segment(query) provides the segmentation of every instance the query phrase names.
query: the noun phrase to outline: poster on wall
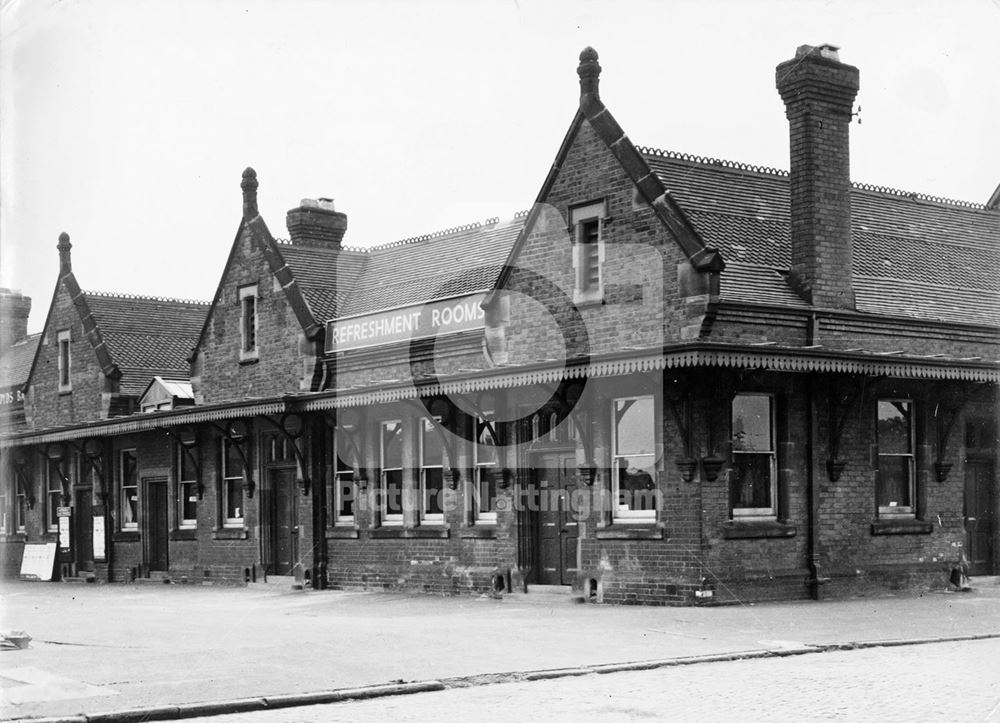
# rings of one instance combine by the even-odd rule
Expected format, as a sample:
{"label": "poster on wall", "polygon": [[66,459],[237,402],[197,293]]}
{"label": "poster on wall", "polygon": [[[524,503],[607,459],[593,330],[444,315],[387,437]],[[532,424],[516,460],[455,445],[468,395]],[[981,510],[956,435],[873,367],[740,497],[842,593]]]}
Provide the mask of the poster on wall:
{"label": "poster on wall", "polygon": [[49,543],[28,543],[24,544],[20,573],[21,579],[29,580],[48,581],[52,580],[57,542]]}
{"label": "poster on wall", "polygon": [[72,512],[72,508],[68,506],[59,506],[57,510],[59,537],[59,542],[60,552],[69,553],[71,549],[71,542],[70,525]]}
{"label": "poster on wall", "polygon": [[99,514],[94,514],[92,518],[93,540],[94,561],[105,561],[106,557],[105,540],[105,520],[103,511]]}

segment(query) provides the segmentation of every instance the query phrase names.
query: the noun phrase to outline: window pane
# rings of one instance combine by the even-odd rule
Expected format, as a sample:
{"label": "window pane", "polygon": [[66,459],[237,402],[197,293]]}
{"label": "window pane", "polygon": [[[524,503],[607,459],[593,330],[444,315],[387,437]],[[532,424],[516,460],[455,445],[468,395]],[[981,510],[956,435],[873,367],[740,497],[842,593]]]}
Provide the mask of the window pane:
{"label": "window pane", "polygon": [[911,450],[911,403],[907,401],[895,401],[879,400],[878,405],[878,437],[879,453],[884,454],[909,454]]}
{"label": "window pane", "polygon": [[353,473],[337,474],[337,502],[338,506],[337,513],[338,518],[353,517],[354,491]]}
{"label": "window pane", "polygon": [[226,518],[230,520],[242,519],[243,515],[243,481],[241,477],[240,479],[231,479],[226,481]]}
{"label": "window pane", "polygon": [[225,442],[225,477],[233,477],[242,476],[242,461],[237,451],[236,445],[227,439]]}
{"label": "window pane", "polygon": [[651,454],[641,456],[621,457],[616,460],[618,465],[617,472],[618,502],[619,510],[655,510],[655,460]]}
{"label": "window pane", "polygon": [[878,502],[880,507],[911,507],[910,490],[910,456],[880,456],[879,460],[878,481],[879,479],[878,492],[879,497]]}
{"label": "window pane", "polygon": [[403,511],[402,494],[402,470],[390,470],[383,472],[385,482],[384,487],[385,498],[384,503],[386,514],[391,515],[402,515]]}
{"label": "window pane", "polygon": [[401,423],[397,421],[383,423],[382,428],[383,455],[382,462],[384,468],[398,468],[402,467]]}
{"label": "window pane", "polygon": [[481,468],[477,470],[478,479],[477,488],[477,509],[480,514],[486,513],[495,512],[496,487],[495,476],[492,469],[486,468]]}
{"label": "window pane", "polygon": [[642,397],[635,399],[620,399],[614,401],[614,411],[616,423],[615,441],[616,445],[616,456],[627,455],[654,454],[654,446],[653,401],[652,397]]}
{"label": "window pane", "polygon": [[734,398],[732,405],[732,442],[734,451],[772,451],[771,410],[771,398],[763,395],[739,395]]}
{"label": "window pane", "polygon": [[196,520],[197,516],[197,491],[196,484],[192,482],[185,482],[180,485],[181,505],[181,513],[182,519],[187,521]]}
{"label": "window pane", "polygon": [[442,514],[443,510],[443,470],[440,468],[431,468],[423,470],[424,486],[424,512],[427,514]]}
{"label": "window pane", "polygon": [[734,455],[733,468],[731,472],[731,497],[734,508],[772,509],[771,490],[771,454],[747,454],[741,453]]}
{"label": "window pane", "polygon": [[428,420],[423,420],[423,465],[443,465],[444,452],[442,436],[434,427],[434,423]]}

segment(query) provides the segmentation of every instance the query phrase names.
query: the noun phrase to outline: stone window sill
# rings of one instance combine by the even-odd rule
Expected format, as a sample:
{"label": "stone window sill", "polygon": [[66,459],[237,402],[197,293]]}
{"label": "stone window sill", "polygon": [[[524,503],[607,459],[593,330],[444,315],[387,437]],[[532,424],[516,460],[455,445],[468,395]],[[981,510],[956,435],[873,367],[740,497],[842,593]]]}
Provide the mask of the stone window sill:
{"label": "stone window sill", "polygon": [[242,366],[250,365],[259,363],[259,357],[255,355],[253,356],[249,356],[244,358],[240,358],[239,363]]}
{"label": "stone window sill", "polygon": [[112,538],[112,542],[138,542],[140,539],[140,533],[136,530],[124,530],[113,533]]}
{"label": "stone window sill", "polygon": [[343,526],[341,527],[333,527],[327,529],[325,535],[326,539],[359,539],[359,534],[357,528],[353,527]]}
{"label": "stone window sill", "polygon": [[463,528],[458,531],[458,537],[465,539],[496,539],[496,525],[480,525],[472,527]]}
{"label": "stone window sill", "polygon": [[192,541],[197,539],[197,530],[192,528],[185,528],[183,529],[177,529],[170,532],[170,541]]}
{"label": "stone window sill", "polygon": [[664,527],[658,525],[627,523],[621,523],[605,527],[596,529],[594,535],[596,539],[664,539],[665,535]]}
{"label": "stone window sill", "polygon": [[737,521],[733,520],[723,524],[721,530],[723,539],[752,539],[775,538],[790,538],[796,536],[797,530],[795,525],[781,522],[776,520],[745,520]]}
{"label": "stone window sill", "polygon": [[248,532],[246,528],[219,528],[213,531],[212,539],[221,540],[244,540],[248,538]]}
{"label": "stone window sill", "polygon": [[872,536],[887,535],[928,534],[932,532],[933,528],[933,524],[929,522],[913,518],[907,518],[893,519],[889,517],[885,517],[873,521],[871,527]]}
{"label": "stone window sill", "polygon": [[370,531],[371,538],[376,539],[447,539],[450,535],[450,530],[447,528],[422,526],[424,527],[381,527],[375,528]]}

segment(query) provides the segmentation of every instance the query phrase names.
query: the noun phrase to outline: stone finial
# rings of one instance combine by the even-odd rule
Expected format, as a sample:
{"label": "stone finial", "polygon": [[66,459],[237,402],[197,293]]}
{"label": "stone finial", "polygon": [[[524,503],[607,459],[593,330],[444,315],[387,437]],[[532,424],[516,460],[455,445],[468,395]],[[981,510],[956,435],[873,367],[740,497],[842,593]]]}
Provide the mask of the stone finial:
{"label": "stone finial", "polygon": [[71,271],[71,250],[72,246],[69,235],[63,231],[59,236],[57,247],[59,253],[60,265],[60,273],[63,275]]}
{"label": "stone finial", "polygon": [[256,172],[252,167],[247,167],[242,174],[241,188],[243,193],[243,215],[244,219],[250,219],[258,216],[257,195],[258,184]]}
{"label": "stone finial", "polygon": [[580,79],[581,93],[581,101],[584,96],[590,95],[595,99],[599,99],[599,91],[598,89],[601,67],[598,61],[598,54],[593,48],[588,46],[580,54],[579,58],[580,62],[577,71]]}

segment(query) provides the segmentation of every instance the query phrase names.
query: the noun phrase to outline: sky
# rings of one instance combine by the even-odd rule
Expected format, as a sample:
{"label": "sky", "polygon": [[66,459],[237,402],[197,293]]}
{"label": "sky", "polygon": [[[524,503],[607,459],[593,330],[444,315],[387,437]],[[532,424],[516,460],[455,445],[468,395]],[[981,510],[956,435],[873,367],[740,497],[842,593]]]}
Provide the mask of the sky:
{"label": "sky", "polygon": [[40,331],[57,280],[59,233],[71,235],[76,279],[87,290],[211,300],[241,217],[240,173],[249,165],[259,173],[259,209],[275,237],[287,237],[284,214],[305,198],[330,197],[348,217],[346,244],[363,248],[493,217],[508,218],[533,203],[579,102],[577,66],[580,50],[591,45],[601,54],[601,97],[635,144],[787,169],[788,129],[773,70],[802,44],[840,46],[840,60],[860,68],[860,123],[851,126],[852,180],[981,203],[1000,185],[1000,41],[1000,0],[793,0],[612,1],[523,0],[394,2],[389,0],[0,0],[0,284],[33,297],[30,331]]}

